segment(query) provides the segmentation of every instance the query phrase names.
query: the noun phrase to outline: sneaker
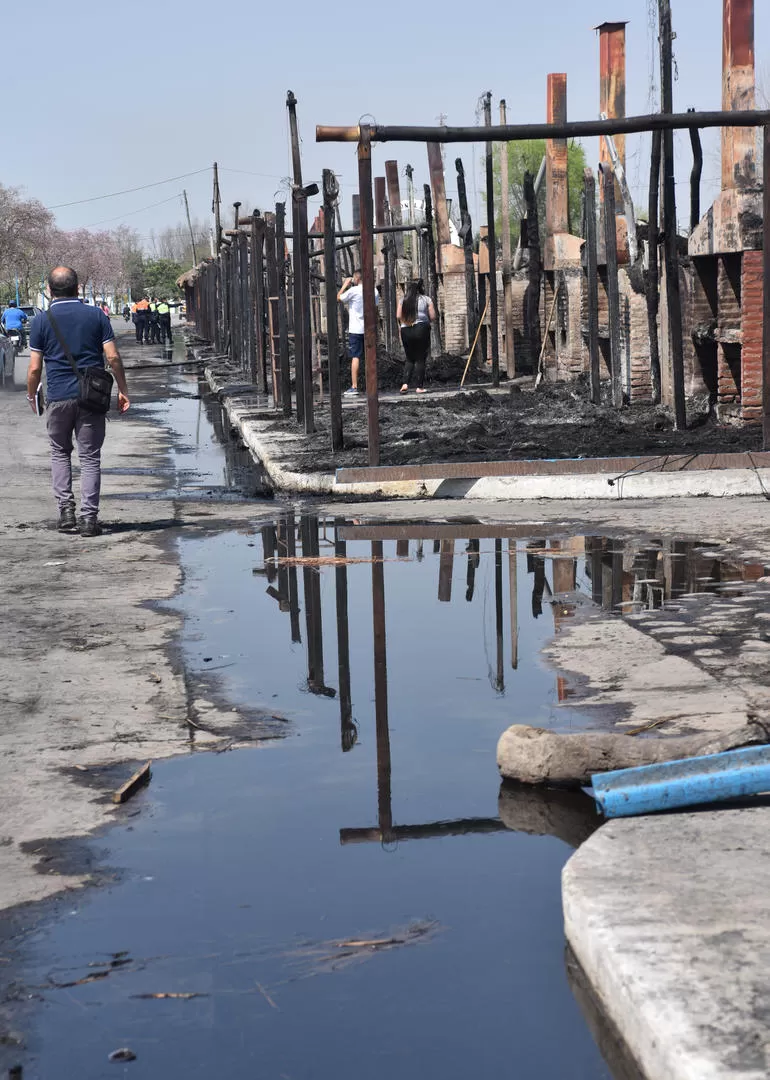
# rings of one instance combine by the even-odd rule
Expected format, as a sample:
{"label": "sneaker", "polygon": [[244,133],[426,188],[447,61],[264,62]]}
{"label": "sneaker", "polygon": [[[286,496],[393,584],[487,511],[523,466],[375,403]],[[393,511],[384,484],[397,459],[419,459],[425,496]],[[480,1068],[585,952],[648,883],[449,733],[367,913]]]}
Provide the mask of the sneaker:
{"label": "sneaker", "polygon": [[75,512],[73,507],[66,507],[60,511],[57,528],[61,532],[73,531],[76,527],[76,521]]}
{"label": "sneaker", "polygon": [[79,529],[81,537],[91,538],[92,537],[100,536],[102,532],[101,528],[95,515],[90,517],[81,517],[79,520]]}
{"label": "sneaker", "polygon": [[355,397],[360,396],[360,391],[356,388],[351,387],[344,392],[343,396],[348,397]]}

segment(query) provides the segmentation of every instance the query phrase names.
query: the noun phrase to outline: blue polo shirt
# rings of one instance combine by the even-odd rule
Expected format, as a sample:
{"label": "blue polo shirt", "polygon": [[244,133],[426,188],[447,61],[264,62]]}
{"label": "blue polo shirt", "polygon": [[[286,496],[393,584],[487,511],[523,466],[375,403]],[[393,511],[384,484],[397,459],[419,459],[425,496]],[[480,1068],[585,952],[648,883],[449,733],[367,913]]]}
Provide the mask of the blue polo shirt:
{"label": "blue polo shirt", "polygon": [[[51,309],[60,331],[79,369],[104,366],[103,345],[115,339],[110,321],[99,308],[86,305],[76,298],[64,298],[52,301]],[[78,397],[78,384],[74,371],[58,341],[45,312],[41,312],[33,321],[30,333],[30,350],[42,352],[46,368],[48,401],[61,401]]]}

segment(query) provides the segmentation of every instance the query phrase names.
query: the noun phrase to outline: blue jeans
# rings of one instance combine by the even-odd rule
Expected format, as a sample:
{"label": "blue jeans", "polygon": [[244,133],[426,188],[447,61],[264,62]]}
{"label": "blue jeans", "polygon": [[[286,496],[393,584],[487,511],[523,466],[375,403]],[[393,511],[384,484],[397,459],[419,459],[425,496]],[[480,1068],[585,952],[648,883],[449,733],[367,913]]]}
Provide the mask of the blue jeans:
{"label": "blue jeans", "polygon": [[60,511],[70,508],[74,509],[75,501],[72,489],[72,468],[73,434],[77,445],[80,466],[81,512],[84,517],[94,517],[98,514],[101,479],[101,452],[106,430],[106,417],[82,409],[76,399],[50,402],[47,411],[47,429],[51,450],[53,491]]}

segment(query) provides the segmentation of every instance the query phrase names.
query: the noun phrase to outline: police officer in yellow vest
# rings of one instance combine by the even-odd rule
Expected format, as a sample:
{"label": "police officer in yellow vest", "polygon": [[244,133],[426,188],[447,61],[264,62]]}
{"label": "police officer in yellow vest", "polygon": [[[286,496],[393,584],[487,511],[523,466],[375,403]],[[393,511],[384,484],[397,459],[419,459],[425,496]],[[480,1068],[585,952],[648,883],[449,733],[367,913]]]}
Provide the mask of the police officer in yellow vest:
{"label": "police officer in yellow vest", "polygon": [[157,310],[159,318],[160,340],[163,344],[167,339],[169,344],[173,344],[173,340],[171,326],[171,309],[169,304],[164,300],[157,303]]}
{"label": "police officer in yellow vest", "polygon": [[159,344],[161,339],[158,311],[158,302],[156,298],[152,296],[148,310],[148,335],[147,339],[148,343]]}

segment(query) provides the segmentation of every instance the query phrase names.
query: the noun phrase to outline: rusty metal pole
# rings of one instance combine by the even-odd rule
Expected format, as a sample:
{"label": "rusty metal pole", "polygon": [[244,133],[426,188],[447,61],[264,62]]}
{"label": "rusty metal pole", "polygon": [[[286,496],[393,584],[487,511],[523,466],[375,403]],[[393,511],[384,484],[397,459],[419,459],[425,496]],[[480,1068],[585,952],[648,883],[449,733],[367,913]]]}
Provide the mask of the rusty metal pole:
{"label": "rusty metal pole", "polygon": [[478,325],[479,312],[477,307],[475,273],[474,261],[472,220],[469,212],[463,162],[458,157],[455,162],[457,174],[458,198],[461,217],[460,236],[462,240],[464,251],[468,344],[469,349],[475,338]]}
{"label": "rusty metal pole", "polygon": [[280,378],[282,409],[284,417],[291,417],[292,409],[291,380],[289,348],[288,315],[286,279],[285,230],[285,203],[276,203],[275,212],[275,259],[277,274],[278,321]]}
{"label": "rusty metal pole", "polygon": [[[504,302],[504,326],[506,370],[509,380],[515,377],[514,335],[513,326],[512,254],[510,215],[510,200],[508,144],[500,143],[501,211],[503,300]],[[506,102],[504,98],[500,100],[500,124],[504,126],[507,122]]]}
{"label": "rusty metal pole", "polygon": [[762,395],[763,431],[763,446],[765,450],[770,450],[770,124],[764,127],[764,194],[763,198],[764,214],[763,230],[764,236],[763,271],[763,372]]}
{"label": "rusty metal pole", "polygon": [[621,408],[623,403],[621,376],[620,333],[620,312],[618,275],[615,188],[615,179],[612,165],[601,165],[601,171],[604,194],[604,229],[606,252],[606,264],[611,377],[613,408]]}
{"label": "rusty metal pole", "polygon": [[[686,430],[686,416],[682,316],[679,274],[676,209],[674,148],[673,130],[665,130],[662,137],[663,159],[663,221],[665,253],[667,310],[671,358],[675,429]],[[673,113],[673,41],[670,0],[659,0],[659,30],[661,73],[661,106],[663,114]]]}
{"label": "rusty metal pole", "polygon": [[363,291],[365,367],[368,428],[368,466],[380,465],[380,444],[377,351],[377,310],[375,302],[375,288],[374,271],[372,175],[370,125],[361,125],[358,152],[361,270]]}
{"label": "rusty metal pole", "polygon": [[588,342],[590,365],[590,393],[592,404],[599,405],[601,400],[600,379],[599,311],[597,248],[596,194],[594,175],[592,169],[586,168],[584,174],[584,208],[586,251],[587,290],[588,312]]}
{"label": "rusty metal pole", "polygon": [[335,204],[339,194],[339,185],[335,175],[331,170],[323,169],[324,222],[324,269],[326,300],[327,346],[328,356],[329,384],[332,448],[335,452],[343,449],[343,429],[338,328],[337,276],[336,269],[335,234]]}
{"label": "rusty metal pole", "polygon": [[660,302],[659,263],[659,199],[661,152],[661,131],[652,132],[652,142],[648,205],[648,268],[646,282],[646,295],[649,339],[650,343],[650,373],[653,404],[659,404],[661,400],[661,380],[660,343],[658,321]]}
{"label": "rusty metal pole", "polygon": [[[499,348],[498,325],[498,306],[496,260],[496,248],[493,159],[493,144],[491,140],[486,142],[486,180],[487,238],[489,253],[489,301],[492,361],[492,380],[494,388],[499,385]],[[491,128],[492,124],[491,111],[491,91],[484,94],[484,121],[486,127]]]}

